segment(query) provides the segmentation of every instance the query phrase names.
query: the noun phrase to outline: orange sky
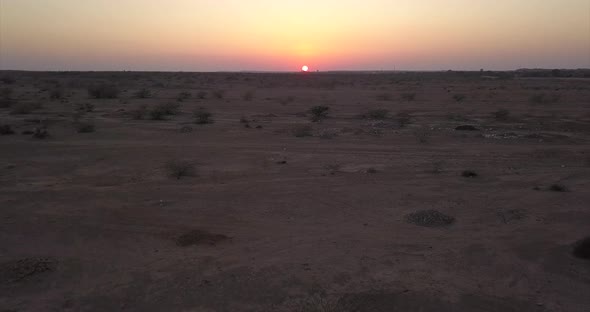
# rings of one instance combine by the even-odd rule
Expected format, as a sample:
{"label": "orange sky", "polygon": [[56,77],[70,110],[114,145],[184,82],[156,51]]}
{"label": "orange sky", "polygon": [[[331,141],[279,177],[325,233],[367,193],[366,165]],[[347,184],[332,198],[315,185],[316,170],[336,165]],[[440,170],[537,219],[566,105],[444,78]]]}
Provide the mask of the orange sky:
{"label": "orange sky", "polygon": [[569,68],[590,67],[590,0],[424,0],[420,1],[370,0],[302,0],[296,1],[254,0],[0,0],[0,69],[56,70],[168,70],[199,71],[234,70],[297,70],[305,63],[313,70],[413,69],[418,70],[461,69],[512,69],[524,67]]}

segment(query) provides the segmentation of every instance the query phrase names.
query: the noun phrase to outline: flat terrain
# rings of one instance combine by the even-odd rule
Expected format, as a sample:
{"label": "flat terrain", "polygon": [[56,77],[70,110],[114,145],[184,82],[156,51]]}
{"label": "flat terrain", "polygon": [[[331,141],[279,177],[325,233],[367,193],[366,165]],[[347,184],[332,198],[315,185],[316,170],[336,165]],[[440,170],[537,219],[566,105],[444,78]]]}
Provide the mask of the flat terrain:
{"label": "flat terrain", "polygon": [[[0,137],[0,311],[295,311],[299,312],[404,311],[588,311],[590,307],[590,261],[572,255],[573,243],[590,235],[590,79],[494,79],[475,73],[315,73],[311,74],[181,73],[52,73],[2,72],[0,122],[7,134]],[[92,98],[87,89],[109,92],[118,89],[116,98]],[[329,110],[312,123],[314,106],[328,106]],[[475,130],[455,130],[459,126],[473,126]]]}

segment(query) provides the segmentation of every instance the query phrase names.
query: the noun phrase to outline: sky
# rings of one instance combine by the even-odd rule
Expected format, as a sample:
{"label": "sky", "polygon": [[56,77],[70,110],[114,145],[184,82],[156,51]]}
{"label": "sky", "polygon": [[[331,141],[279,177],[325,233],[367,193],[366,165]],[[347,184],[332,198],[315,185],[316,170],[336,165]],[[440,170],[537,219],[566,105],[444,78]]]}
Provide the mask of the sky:
{"label": "sky", "polygon": [[296,71],[306,64],[313,70],[477,70],[481,69],[502,70],[525,68],[590,68],[590,0],[48,0],[0,0],[0,69],[37,70],[123,70],[164,71]]}

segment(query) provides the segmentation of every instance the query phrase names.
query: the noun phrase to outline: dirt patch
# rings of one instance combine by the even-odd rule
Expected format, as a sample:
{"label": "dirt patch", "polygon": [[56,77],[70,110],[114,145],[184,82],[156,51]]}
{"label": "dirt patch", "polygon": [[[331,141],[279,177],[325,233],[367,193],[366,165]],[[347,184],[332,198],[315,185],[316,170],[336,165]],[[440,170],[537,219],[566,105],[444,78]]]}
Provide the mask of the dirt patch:
{"label": "dirt patch", "polygon": [[206,245],[213,246],[220,242],[230,239],[231,238],[227,236],[222,234],[216,234],[210,233],[206,231],[200,230],[193,230],[184,234],[183,234],[176,238],[176,244],[182,247],[186,247],[194,245]]}
{"label": "dirt patch", "polygon": [[22,259],[10,261],[0,264],[0,276],[1,280],[11,283],[18,282],[37,275],[47,272],[52,272],[56,270],[58,261],[51,258],[24,258]]}
{"label": "dirt patch", "polygon": [[406,221],[414,224],[419,226],[432,227],[441,227],[450,225],[455,222],[455,218],[442,213],[436,210],[422,210],[406,215]]}

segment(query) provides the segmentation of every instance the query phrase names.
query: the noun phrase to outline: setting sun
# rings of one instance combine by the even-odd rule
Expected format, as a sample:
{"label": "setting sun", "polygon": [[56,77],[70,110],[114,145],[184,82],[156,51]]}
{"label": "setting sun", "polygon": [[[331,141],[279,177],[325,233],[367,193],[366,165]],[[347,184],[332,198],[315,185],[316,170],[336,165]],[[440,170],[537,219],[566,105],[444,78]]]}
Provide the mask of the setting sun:
{"label": "setting sun", "polygon": [[301,70],[304,72],[308,72],[309,68],[309,67],[305,65],[303,66],[302,66]]}

